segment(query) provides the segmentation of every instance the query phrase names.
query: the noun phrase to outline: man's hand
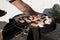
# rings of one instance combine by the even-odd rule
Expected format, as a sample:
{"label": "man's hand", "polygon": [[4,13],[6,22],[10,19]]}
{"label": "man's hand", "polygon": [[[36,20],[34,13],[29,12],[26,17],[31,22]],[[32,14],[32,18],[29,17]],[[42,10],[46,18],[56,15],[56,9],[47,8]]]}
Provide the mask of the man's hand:
{"label": "man's hand", "polygon": [[34,27],[44,27],[44,24],[49,24],[47,25],[51,24],[52,20],[52,18],[47,17],[49,16],[45,16],[42,18],[41,16],[37,15],[38,16],[31,16],[27,18],[24,17],[23,19],[25,20],[20,20],[20,23],[26,23],[24,22],[28,23],[29,26]]}
{"label": "man's hand", "polygon": [[30,16],[29,18],[22,18],[25,20],[19,20],[20,23],[26,23],[24,22],[29,23],[27,24],[31,27],[39,27],[39,22],[41,21],[40,18],[42,17],[38,16],[33,16],[35,17]]}

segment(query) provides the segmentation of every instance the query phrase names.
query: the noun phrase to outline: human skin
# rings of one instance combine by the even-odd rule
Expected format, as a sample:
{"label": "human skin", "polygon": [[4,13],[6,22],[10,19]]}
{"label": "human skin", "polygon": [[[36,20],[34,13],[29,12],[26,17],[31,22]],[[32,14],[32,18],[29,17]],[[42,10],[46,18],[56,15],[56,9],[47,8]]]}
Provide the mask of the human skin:
{"label": "human skin", "polygon": [[[38,27],[39,26],[39,23],[44,22],[42,21],[43,19],[41,19],[41,16],[43,14],[40,13],[35,11],[29,5],[24,2],[23,2],[23,0],[16,0],[11,3],[24,13],[23,14],[25,14],[25,15],[32,15],[32,16],[35,15],[34,19],[32,20],[32,18],[30,18],[30,20],[27,19],[27,18],[25,18],[26,22],[29,23],[29,22],[33,22],[34,21],[35,23],[31,23],[30,25],[34,27]],[[22,23],[25,22],[21,20],[20,22],[22,21]],[[37,21],[37,20],[40,20],[40,21]],[[50,20],[51,21],[51,19]],[[37,24],[36,24],[37,23]]]}

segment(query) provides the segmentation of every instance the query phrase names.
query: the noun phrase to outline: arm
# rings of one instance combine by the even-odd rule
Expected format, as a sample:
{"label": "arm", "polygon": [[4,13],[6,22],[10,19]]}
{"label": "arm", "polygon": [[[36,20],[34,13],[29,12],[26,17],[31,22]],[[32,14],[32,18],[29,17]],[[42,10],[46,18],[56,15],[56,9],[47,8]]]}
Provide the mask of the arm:
{"label": "arm", "polygon": [[[26,14],[31,15],[35,15],[39,14],[40,16],[40,13],[36,12],[28,5],[21,0],[15,0],[15,1],[11,3],[14,5],[25,14],[28,15]],[[38,25],[39,24],[32,23],[31,26],[37,27]],[[26,20],[26,22],[30,22],[30,20]],[[22,22],[24,21],[20,21],[18,22]],[[34,20],[35,20],[35,19],[34,18]]]}
{"label": "arm", "polygon": [[24,13],[26,14],[30,14],[29,15],[33,13],[35,14],[35,11],[28,5],[21,0],[15,0],[15,1],[11,3],[14,5],[20,10]]}

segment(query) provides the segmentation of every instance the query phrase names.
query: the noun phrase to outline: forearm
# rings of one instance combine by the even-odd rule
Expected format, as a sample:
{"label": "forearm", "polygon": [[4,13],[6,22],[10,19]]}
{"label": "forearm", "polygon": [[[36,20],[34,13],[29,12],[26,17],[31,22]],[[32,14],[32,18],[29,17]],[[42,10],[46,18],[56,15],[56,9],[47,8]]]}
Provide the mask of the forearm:
{"label": "forearm", "polygon": [[16,6],[18,9],[25,13],[30,14],[34,12],[35,12],[32,8],[21,0],[22,1],[15,1],[11,3]]}

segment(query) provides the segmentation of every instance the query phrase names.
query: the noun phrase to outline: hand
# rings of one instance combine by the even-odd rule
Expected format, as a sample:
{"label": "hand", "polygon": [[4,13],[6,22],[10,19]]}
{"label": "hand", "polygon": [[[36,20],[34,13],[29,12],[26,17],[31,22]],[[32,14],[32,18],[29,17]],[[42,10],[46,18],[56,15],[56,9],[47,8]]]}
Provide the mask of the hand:
{"label": "hand", "polygon": [[[40,20],[40,19],[36,17],[38,16],[34,16],[34,19],[33,16],[31,16],[27,18],[24,17],[19,19],[21,19],[22,19],[28,23],[34,22],[38,20]],[[19,20],[21,21],[23,20]]]}
{"label": "hand", "polygon": [[23,23],[26,21],[27,22],[29,26],[37,28],[35,27],[39,27],[39,23],[40,25],[42,21],[43,23],[43,21],[40,16],[34,16],[34,19],[31,15],[29,18],[22,18],[25,20],[21,20],[18,22]]}
{"label": "hand", "polygon": [[[33,28],[39,27],[40,22],[44,21],[40,19],[42,18],[38,15],[33,17],[35,18],[33,20],[32,16],[30,19],[32,23],[30,23],[30,27],[35,27]],[[34,22],[34,23],[33,24],[33,22]]]}
{"label": "hand", "polygon": [[[47,16],[46,16],[42,19],[41,20],[38,16],[38,18],[36,17],[32,20],[30,20],[36,22],[34,23],[29,24],[33,27],[44,27],[44,24],[51,24],[52,20],[52,18],[50,18]],[[46,19],[45,21],[44,23],[44,19]],[[38,19],[38,20],[37,21],[37,19]]]}
{"label": "hand", "polygon": [[30,26],[35,28],[38,27],[44,27],[44,24],[43,19],[39,19],[41,20],[39,22],[38,20],[33,23],[30,24]]}

